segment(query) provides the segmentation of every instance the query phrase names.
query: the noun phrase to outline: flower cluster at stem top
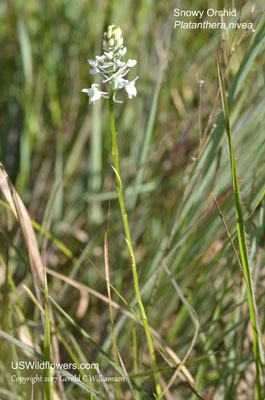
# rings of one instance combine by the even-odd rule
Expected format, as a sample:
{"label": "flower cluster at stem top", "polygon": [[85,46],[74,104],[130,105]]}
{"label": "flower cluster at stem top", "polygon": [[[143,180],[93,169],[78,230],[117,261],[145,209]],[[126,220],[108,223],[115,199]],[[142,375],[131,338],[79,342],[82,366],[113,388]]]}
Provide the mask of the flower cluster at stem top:
{"label": "flower cluster at stem top", "polygon": [[[122,61],[123,56],[127,53],[127,48],[123,46],[122,30],[117,25],[109,25],[103,36],[103,50],[104,54],[101,56],[96,56],[96,60],[89,59],[88,62],[92,68],[89,74],[94,75],[99,74],[103,79],[103,83],[107,83],[110,85],[113,95],[113,99],[115,102],[122,103],[123,102],[116,99],[116,93],[125,88],[130,100],[138,94],[135,86],[135,82],[138,78],[138,75],[134,80],[130,81],[124,78],[128,73],[130,68],[135,66],[138,61],[130,59],[127,61]],[[109,94],[98,89],[98,84],[93,83],[91,88],[81,90],[89,95],[89,104],[94,104],[96,100],[101,99],[99,98],[109,99]]]}

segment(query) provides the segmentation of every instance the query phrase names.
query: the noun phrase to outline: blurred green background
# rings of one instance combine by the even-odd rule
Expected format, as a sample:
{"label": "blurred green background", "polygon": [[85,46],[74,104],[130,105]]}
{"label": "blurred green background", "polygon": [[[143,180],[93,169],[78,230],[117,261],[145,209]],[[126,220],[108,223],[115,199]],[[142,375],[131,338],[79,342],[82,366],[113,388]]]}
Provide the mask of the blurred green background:
{"label": "blurred green background", "polygon": [[[57,239],[47,240],[38,232],[39,245],[46,255],[47,266],[106,295],[106,282],[90,263],[89,257],[104,274],[104,228],[110,203],[110,216],[108,232],[111,283],[135,307],[132,278],[115,191],[107,103],[101,100],[94,105],[88,105],[88,98],[80,90],[90,87],[95,80],[89,73],[88,59],[101,54],[102,35],[107,25],[113,23],[120,25],[128,51],[125,57],[138,60],[130,78],[140,75],[136,85],[138,93],[135,99],[129,101],[125,93],[119,95],[123,102],[115,107],[122,177],[140,278],[140,285],[151,325],[180,357],[184,357],[194,333],[194,324],[161,263],[163,256],[182,293],[195,310],[200,324],[198,337],[190,358],[194,360],[210,353],[214,355],[190,364],[188,368],[205,399],[252,399],[254,377],[248,313],[242,276],[232,248],[211,196],[216,195],[231,234],[237,247],[228,150],[221,116],[221,102],[217,97],[218,85],[215,48],[219,45],[230,98],[232,130],[242,193],[262,333],[264,339],[264,208],[262,204],[251,214],[264,188],[265,177],[264,94],[264,27],[259,37],[253,31],[188,30],[174,29],[173,9],[236,8],[244,21],[253,20],[255,29],[261,19],[264,6],[262,1],[211,1],[95,0],[2,1],[0,5],[0,129],[1,133],[0,159],[28,209],[31,217]],[[10,232],[6,224],[5,208],[1,205],[1,257],[5,258],[6,247],[15,245],[19,252],[13,249],[9,254],[13,278],[19,294],[25,319],[23,324],[16,310],[16,298],[10,293],[13,334],[22,341],[21,330],[25,324],[28,328],[32,346],[40,345],[40,318],[21,285],[33,285],[28,267],[19,257],[25,252],[17,225]],[[93,338],[109,354],[112,347],[108,305],[92,296],[84,300],[79,291],[49,275],[49,293]],[[129,374],[133,372],[132,320],[114,311],[117,343]],[[89,360],[98,361],[104,373],[112,371],[95,349],[89,347],[61,317],[57,323],[66,332],[68,343]],[[150,369],[143,329],[136,325],[139,354],[139,371]],[[10,393],[21,399],[19,385],[11,385],[8,370],[1,361],[3,398],[11,398]],[[177,378],[168,398],[191,399],[191,390]],[[138,383],[151,396],[154,389],[152,376],[139,379]],[[66,384],[67,398],[81,398],[81,388]],[[62,344],[60,349],[61,359],[70,360]],[[124,399],[131,398],[128,386],[124,384]],[[55,242],[61,240],[69,251],[62,251]],[[163,376],[166,382],[174,372],[166,371]],[[258,43],[250,53],[253,36]],[[159,365],[163,367],[167,363],[158,355]],[[121,304],[119,297],[113,292],[113,299]],[[31,389],[25,385],[24,397]],[[21,352],[20,359],[27,357]]]}

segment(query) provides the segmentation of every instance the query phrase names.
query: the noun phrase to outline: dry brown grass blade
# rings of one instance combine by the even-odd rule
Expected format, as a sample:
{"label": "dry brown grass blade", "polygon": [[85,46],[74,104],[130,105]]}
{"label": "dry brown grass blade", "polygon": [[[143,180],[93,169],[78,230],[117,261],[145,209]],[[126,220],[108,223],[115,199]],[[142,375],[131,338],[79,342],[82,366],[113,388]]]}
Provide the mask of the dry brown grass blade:
{"label": "dry brown grass blade", "polygon": [[[21,228],[22,233],[25,245],[27,252],[29,263],[31,270],[33,283],[36,295],[38,300],[40,304],[42,304],[39,286],[38,287],[37,277],[41,283],[41,286],[44,287],[44,271],[43,266],[39,252],[37,243],[33,228],[31,224],[30,218],[26,209],[20,197],[9,179],[8,175],[3,166],[0,162],[0,189],[4,198],[10,206]],[[42,321],[44,325],[44,322],[42,317]]]}
{"label": "dry brown grass blade", "polygon": [[[187,377],[182,375],[181,371],[178,371],[179,367],[174,367],[174,365],[172,363],[166,356],[158,347],[157,350],[159,352],[161,356],[172,369],[176,369],[177,376],[178,376],[180,380],[190,388],[193,393],[197,395],[198,399],[203,400],[204,400],[202,396],[196,390],[194,386],[194,381],[192,378],[192,384],[191,381],[187,379]],[[168,385],[163,378],[161,374],[160,375],[160,379],[162,380],[163,384],[162,383],[163,388],[163,392],[165,391],[164,395],[167,396],[167,395],[171,396]]]}
{"label": "dry brown grass blade", "polygon": [[[1,162],[0,164],[0,190],[4,198],[11,208],[21,228],[31,270],[33,283],[37,298],[40,304],[43,305],[37,278],[41,284],[41,287],[44,288],[44,268],[37,242],[34,230],[32,226],[29,214],[24,204],[9,178]],[[58,364],[60,360],[59,351],[59,347],[57,339],[54,334],[52,337],[52,342],[53,358]],[[50,311],[50,317],[53,323],[54,319],[51,309]],[[42,316],[41,316],[43,324],[44,322]]]}
{"label": "dry brown grass blade", "polygon": [[33,278],[36,284],[36,273],[43,288],[44,280],[44,271],[42,262],[38,247],[36,238],[30,219],[29,215],[24,204],[9,179],[8,175],[3,166],[0,162],[0,189],[5,199],[10,206],[20,226],[27,251],[28,256],[30,265],[32,272]]}
{"label": "dry brown grass blade", "polygon": [[118,351],[118,354],[119,360],[125,375],[127,379],[127,382],[130,388],[131,392],[133,396],[133,399],[136,400],[136,398],[134,390],[129,377],[128,373],[121,357],[120,353]]}
{"label": "dry brown grass blade", "polygon": [[[109,300],[107,296],[103,295],[95,290],[77,281],[63,275],[59,273],[48,268],[46,270],[48,274],[49,274],[67,283],[73,287],[74,287],[80,291],[85,291],[93,295],[103,301],[109,304]],[[112,300],[111,301],[111,306],[119,310],[124,314],[128,316],[128,317],[137,321],[137,318],[130,312],[121,307],[120,305]]]}

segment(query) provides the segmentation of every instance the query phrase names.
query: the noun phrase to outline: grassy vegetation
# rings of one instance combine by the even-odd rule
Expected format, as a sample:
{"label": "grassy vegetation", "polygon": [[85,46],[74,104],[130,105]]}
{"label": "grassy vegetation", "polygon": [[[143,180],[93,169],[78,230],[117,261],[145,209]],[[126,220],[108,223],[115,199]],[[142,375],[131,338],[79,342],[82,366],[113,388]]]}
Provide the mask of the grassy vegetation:
{"label": "grassy vegetation", "polygon": [[[255,31],[231,30],[173,30],[173,8],[184,8],[182,1],[67,1],[4,0],[0,5],[0,80],[1,84],[0,201],[0,325],[0,399],[154,399],[160,388],[164,399],[260,400],[265,398],[263,352],[265,335],[264,210],[265,178],[264,160],[265,148],[265,87],[264,72],[265,14],[262,0],[242,2],[236,0],[186,1],[184,9],[231,8],[234,4],[244,21],[253,20]],[[108,104],[103,99],[90,106],[81,89],[94,83],[94,77],[89,75],[87,60],[101,54],[102,34],[109,23],[121,25],[128,58],[137,59],[137,97],[129,101],[126,94],[118,94],[123,101],[114,108],[117,145],[119,150],[119,177],[113,169],[112,144]],[[52,370],[12,368],[18,361],[38,361],[73,364],[69,369],[61,365]],[[120,177],[122,182],[130,232],[130,241],[124,231],[115,185]],[[140,292],[136,297],[131,265],[132,253],[136,261]],[[138,307],[140,295],[148,321],[147,328]],[[96,376],[115,377],[117,382],[96,382]],[[31,383],[30,376],[40,376],[43,382]],[[149,351],[153,345],[157,372]],[[220,55],[219,72],[216,61],[216,46]],[[82,368],[89,363],[93,369]]]}

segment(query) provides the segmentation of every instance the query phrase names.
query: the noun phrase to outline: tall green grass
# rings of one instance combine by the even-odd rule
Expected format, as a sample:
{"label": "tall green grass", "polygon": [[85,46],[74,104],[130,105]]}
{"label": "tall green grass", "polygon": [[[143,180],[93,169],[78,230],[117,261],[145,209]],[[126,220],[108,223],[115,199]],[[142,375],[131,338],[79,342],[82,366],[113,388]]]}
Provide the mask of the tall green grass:
{"label": "tall green grass", "polygon": [[262,394],[261,381],[261,354],[260,345],[261,341],[260,334],[260,330],[258,324],[258,318],[256,302],[252,278],[247,247],[246,232],[245,230],[243,214],[241,202],[239,185],[234,150],[233,146],[230,122],[228,107],[225,92],[225,85],[220,65],[219,53],[217,49],[217,58],[218,74],[225,124],[229,148],[231,170],[234,196],[234,202],[237,230],[237,234],[240,252],[241,263],[246,284],[247,294],[253,338],[253,349],[256,368],[256,382],[258,397],[261,400],[263,396]]}

